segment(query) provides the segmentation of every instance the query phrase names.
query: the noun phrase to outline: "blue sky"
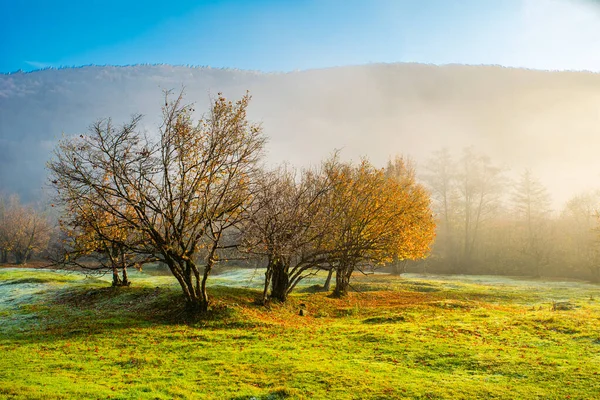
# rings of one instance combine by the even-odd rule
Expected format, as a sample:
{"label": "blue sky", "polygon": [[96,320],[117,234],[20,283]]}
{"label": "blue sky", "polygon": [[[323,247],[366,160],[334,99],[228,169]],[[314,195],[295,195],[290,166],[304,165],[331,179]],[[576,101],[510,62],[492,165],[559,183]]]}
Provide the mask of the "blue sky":
{"label": "blue sky", "polygon": [[269,71],[284,71],[378,62],[402,62],[491,64],[542,69],[567,69],[600,71],[600,1],[592,0],[247,0],[200,1],[182,0],[165,1],[88,0],[0,0],[0,73],[49,67],[114,64],[160,63],[200,65]]}

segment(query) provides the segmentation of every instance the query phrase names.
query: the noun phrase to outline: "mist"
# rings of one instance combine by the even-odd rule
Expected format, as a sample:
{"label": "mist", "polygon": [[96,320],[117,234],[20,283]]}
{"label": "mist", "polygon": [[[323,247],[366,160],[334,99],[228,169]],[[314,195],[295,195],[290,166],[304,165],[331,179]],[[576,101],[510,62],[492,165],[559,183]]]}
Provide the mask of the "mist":
{"label": "mist", "polygon": [[111,117],[115,123],[123,123],[134,113],[144,113],[144,127],[150,133],[156,131],[164,89],[185,89],[187,101],[196,103],[197,112],[205,110],[210,98],[220,92],[233,99],[249,90],[253,97],[249,117],[261,123],[269,140],[266,159],[269,165],[284,161],[300,166],[315,164],[338,148],[345,159],[369,158],[374,164],[383,166],[391,157],[400,154],[411,157],[419,168],[437,149],[446,148],[457,153],[470,146],[489,157],[514,177],[529,168],[551,192],[553,207],[558,208],[573,195],[600,186],[600,163],[596,150],[600,141],[600,75],[588,72],[556,72],[485,66],[404,64],[400,63],[344,67],[286,73],[264,73],[234,70],[160,65],[150,66],[66,68],[0,75],[0,187],[7,192],[18,192],[25,200],[34,200],[45,185],[45,165],[57,140],[62,136],[85,133],[89,125],[98,119]]}

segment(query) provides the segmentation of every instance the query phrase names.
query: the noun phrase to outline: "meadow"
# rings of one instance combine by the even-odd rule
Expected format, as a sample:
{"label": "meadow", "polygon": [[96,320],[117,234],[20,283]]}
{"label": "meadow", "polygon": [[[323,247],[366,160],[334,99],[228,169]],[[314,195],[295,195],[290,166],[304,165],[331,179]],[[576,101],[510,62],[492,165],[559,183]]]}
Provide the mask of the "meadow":
{"label": "meadow", "polygon": [[343,299],[335,299],[318,290],[324,275],[306,281],[286,304],[256,305],[262,280],[261,270],[229,270],[211,278],[212,311],[199,320],[187,320],[178,286],[173,278],[144,272],[131,273],[132,287],[111,288],[109,277],[86,277],[82,274],[34,269],[0,268],[0,398],[31,399],[170,399],[175,398],[238,399],[600,399],[600,287],[583,282],[530,280],[487,276],[447,276],[404,274],[401,278],[382,274],[353,277],[353,292]]}

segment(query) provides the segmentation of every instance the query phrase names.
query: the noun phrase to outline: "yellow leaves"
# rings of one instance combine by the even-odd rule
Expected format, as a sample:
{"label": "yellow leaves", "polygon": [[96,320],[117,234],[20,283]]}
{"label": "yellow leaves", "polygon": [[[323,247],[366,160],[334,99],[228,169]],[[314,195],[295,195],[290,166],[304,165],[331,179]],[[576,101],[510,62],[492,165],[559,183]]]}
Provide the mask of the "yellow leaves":
{"label": "yellow leaves", "polygon": [[335,221],[330,242],[339,248],[351,249],[361,257],[377,263],[385,262],[395,257],[412,258],[419,258],[426,255],[433,239],[435,226],[430,207],[430,200],[426,190],[414,181],[414,173],[402,160],[397,161],[394,173],[374,168],[367,160],[363,160],[356,166],[334,160],[328,163],[330,169],[328,175],[333,182],[334,189],[331,196],[332,217]]}

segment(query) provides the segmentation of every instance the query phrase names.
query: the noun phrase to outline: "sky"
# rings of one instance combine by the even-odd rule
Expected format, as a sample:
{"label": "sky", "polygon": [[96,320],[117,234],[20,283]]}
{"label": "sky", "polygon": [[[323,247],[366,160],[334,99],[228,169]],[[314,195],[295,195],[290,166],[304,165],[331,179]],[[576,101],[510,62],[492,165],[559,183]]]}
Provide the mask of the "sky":
{"label": "sky", "polygon": [[204,1],[180,0],[173,1],[155,0],[134,1],[122,0],[0,0],[0,72],[28,71],[49,67],[159,63],[233,68],[276,72],[373,63],[414,62],[438,64],[489,64],[550,70],[587,70],[600,72],[600,0],[221,0]]}

